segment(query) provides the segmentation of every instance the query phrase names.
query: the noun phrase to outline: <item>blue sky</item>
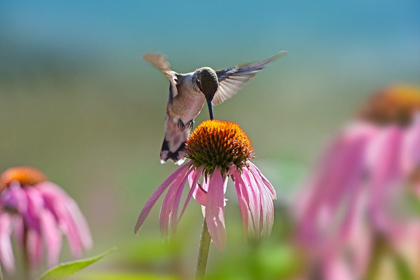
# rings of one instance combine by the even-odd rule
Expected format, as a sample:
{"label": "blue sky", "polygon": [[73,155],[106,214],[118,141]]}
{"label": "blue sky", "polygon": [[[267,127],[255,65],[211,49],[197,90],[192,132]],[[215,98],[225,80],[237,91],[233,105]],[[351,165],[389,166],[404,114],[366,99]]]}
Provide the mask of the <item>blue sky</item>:
{"label": "blue sky", "polygon": [[368,46],[383,43],[397,45],[404,44],[399,40],[406,40],[405,44],[413,44],[418,47],[420,39],[420,1],[291,1],[287,2],[275,1],[268,1],[263,4],[252,1],[171,1],[167,3],[158,1],[3,1],[2,8],[2,24],[7,35],[29,46],[43,44],[70,50],[109,52],[123,51],[125,53],[148,51],[154,48],[166,53],[183,53],[196,54],[205,51],[213,50],[219,53],[236,51],[242,52],[244,48],[270,53],[279,48],[303,50],[313,47],[331,49],[363,41]]}
{"label": "blue sky", "polygon": [[167,3],[158,1],[19,1],[4,0],[0,4],[0,40],[4,41],[2,54],[15,68],[21,62],[24,67],[40,57],[59,57],[80,65],[101,69],[112,75],[136,75],[140,72],[153,74],[140,57],[147,52],[160,52],[166,54],[175,70],[185,72],[206,65],[216,68],[228,67],[238,63],[253,61],[270,56],[280,50],[289,50],[289,55],[282,60],[288,73],[296,79],[310,80],[314,73],[322,73],[324,81],[342,79],[354,84],[369,80],[372,84],[367,90],[389,82],[417,82],[420,74],[420,2],[416,0],[362,1],[267,1],[261,4],[254,1],[172,1]]}

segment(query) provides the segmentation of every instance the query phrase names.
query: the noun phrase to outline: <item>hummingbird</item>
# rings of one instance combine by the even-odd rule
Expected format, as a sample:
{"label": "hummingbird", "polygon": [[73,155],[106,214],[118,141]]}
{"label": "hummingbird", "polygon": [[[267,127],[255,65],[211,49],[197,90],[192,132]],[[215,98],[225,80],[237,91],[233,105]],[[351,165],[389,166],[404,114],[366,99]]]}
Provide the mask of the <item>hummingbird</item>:
{"label": "hummingbird", "polygon": [[167,104],[165,120],[165,134],[160,154],[161,163],[165,163],[168,159],[172,160],[175,164],[182,164],[185,159],[185,145],[190,133],[190,131],[194,124],[194,120],[199,113],[206,102],[208,107],[210,119],[213,119],[213,105],[217,105],[222,103],[237,93],[243,86],[247,82],[268,64],[286,54],[288,51],[281,51],[275,55],[265,60],[234,66],[226,69],[214,70],[209,67],[201,67],[192,72],[186,73],[178,73],[172,70],[165,56],[160,54],[150,53],[144,55],[143,59],[159,69],[169,80],[169,98]]}

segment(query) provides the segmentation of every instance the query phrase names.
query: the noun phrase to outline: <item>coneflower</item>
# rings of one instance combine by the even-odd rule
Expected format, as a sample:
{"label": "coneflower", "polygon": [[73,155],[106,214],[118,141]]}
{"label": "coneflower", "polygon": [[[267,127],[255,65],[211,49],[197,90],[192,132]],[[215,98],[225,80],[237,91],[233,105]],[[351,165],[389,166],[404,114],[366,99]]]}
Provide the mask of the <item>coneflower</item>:
{"label": "coneflower", "polygon": [[[324,271],[322,279],[361,279],[371,272],[368,270],[378,244],[393,246],[408,236],[413,236],[413,228],[419,229],[419,220],[412,217],[396,217],[395,200],[408,190],[403,186],[414,185],[410,191],[419,185],[420,180],[416,179],[420,164],[420,89],[412,86],[396,85],[377,92],[362,109],[356,119],[351,123],[337,136],[321,161],[296,205],[298,224],[298,239],[307,248],[312,248],[317,253],[316,261]],[[420,238],[420,231],[417,229],[417,237]],[[341,277],[337,277],[339,270]]]}
{"label": "coneflower", "polygon": [[57,185],[48,181],[46,176],[40,171],[34,168],[26,167],[15,167],[2,172],[0,179],[0,260],[5,269],[10,273],[15,272],[15,264],[11,238],[12,233],[16,238],[19,246],[23,249],[24,261],[30,269],[39,265],[42,259],[43,251],[45,245],[48,267],[58,264],[62,243],[62,233],[67,236],[68,243],[73,255],[79,257],[87,249],[91,247],[92,241],[88,225],[76,202],[62,189]]}
{"label": "coneflower", "polygon": [[[163,237],[167,237],[175,232],[178,222],[182,216],[192,196],[205,208],[205,222],[203,226],[204,230],[208,229],[211,239],[219,251],[225,248],[226,237],[224,216],[225,204],[225,194],[227,183],[229,177],[233,180],[238,198],[242,219],[243,228],[245,236],[250,239],[257,239],[261,236],[268,236],[272,228],[274,217],[273,201],[276,197],[276,192],[271,184],[251,161],[254,157],[253,147],[248,137],[236,123],[217,120],[209,120],[201,123],[191,135],[186,145],[186,158],[190,160],[177,170],[159,186],[146,203],[141,212],[135,230],[136,234],[153,206],[166,189],[170,188],[164,198],[160,213],[160,227]],[[189,181],[190,189],[182,210],[178,216],[180,201],[186,181]]]}

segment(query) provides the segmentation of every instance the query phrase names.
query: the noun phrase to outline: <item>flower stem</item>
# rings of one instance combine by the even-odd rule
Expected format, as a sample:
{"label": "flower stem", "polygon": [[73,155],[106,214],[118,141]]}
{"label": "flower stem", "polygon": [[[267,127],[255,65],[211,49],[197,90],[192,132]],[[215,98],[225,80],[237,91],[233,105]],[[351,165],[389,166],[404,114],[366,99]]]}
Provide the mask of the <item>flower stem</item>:
{"label": "flower stem", "polygon": [[386,246],[384,238],[378,234],[376,234],[373,243],[371,258],[369,263],[367,267],[367,271],[364,279],[367,280],[371,280],[375,279],[379,270],[380,262],[386,250]]}
{"label": "flower stem", "polygon": [[23,248],[23,260],[24,272],[24,276],[26,280],[32,280],[32,274],[29,257],[27,243],[28,235],[28,231],[26,226],[25,225],[24,230]]}
{"label": "flower stem", "polygon": [[0,280],[3,280],[4,279],[3,276],[1,264],[0,262]]}
{"label": "flower stem", "polygon": [[24,275],[26,280],[32,280],[32,273],[31,268],[29,264],[29,260],[27,255],[25,252],[24,263]]}
{"label": "flower stem", "polygon": [[200,280],[204,279],[207,262],[209,251],[211,238],[208,229],[205,217],[204,217],[199,248],[197,262],[196,275],[195,279]]}

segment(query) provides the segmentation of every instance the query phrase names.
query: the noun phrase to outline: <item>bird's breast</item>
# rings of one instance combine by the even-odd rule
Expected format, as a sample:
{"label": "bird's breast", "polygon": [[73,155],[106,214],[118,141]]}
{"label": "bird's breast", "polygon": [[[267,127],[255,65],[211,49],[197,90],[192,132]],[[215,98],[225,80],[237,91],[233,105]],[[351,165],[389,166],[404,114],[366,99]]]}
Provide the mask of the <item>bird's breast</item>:
{"label": "bird's breast", "polygon": [[174,117],[180,118],[184,123],[186,123],[194,119],[200,112],[204,104],[205,100],[204,95],[193,90],[189,90],[181,89],[176,97],[172,101],[168,106],[168,110],[170,114]]}

